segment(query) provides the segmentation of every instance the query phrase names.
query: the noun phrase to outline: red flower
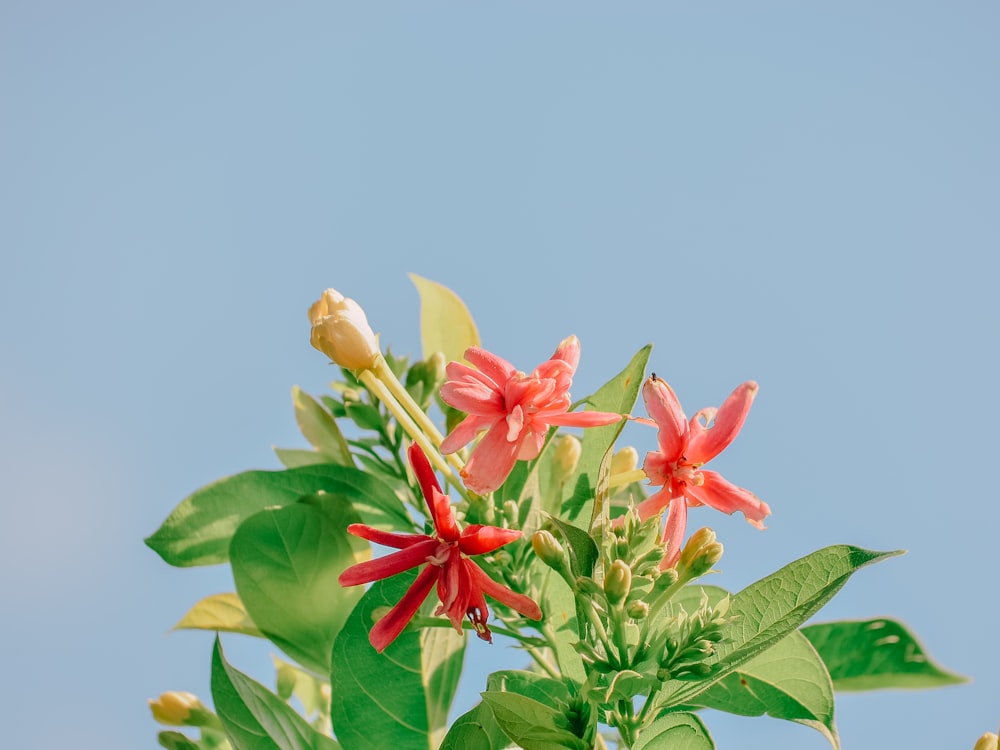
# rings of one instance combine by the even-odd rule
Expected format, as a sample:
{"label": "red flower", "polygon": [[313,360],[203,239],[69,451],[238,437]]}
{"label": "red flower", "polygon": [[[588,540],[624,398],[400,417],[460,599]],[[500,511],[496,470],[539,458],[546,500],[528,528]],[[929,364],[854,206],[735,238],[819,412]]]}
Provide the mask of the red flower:
{"label": "red flower", "polygon": [[735,438],[742,427],[758,388],[755,382],[749,381],[739,385],[719,408],[707,408],[700,411],[688,422],[676,396],[667,383],[654,375],[643,385],[643,396],[647,411],[659,428],[658,441],[660,450],[647,453],[643,467],[652,484],[663,487],[636,507],[643,521],[670,507],[664,534],[667,549],[664,567],[672,566],[678,559],[686,526],[688,506],[706,505],[729,514],[740,510],[752,525],[763,529],[763,520],[770,512],[770,507],[747,490],[731,484],[716,472],[700,469],[703,465],[723,451]]}
{"label": "red flower", "polygon": [[518,460],[531,460],[539,454],[550,426],[586,427],[607,425],[621,420],[621,414],[591,411],[568,413],[571,402],[569,391],[580,357],[580,343],[576,336],[570,336],[560,343],[552,357],[528,375],[517,371],[511,363],[479,347],[469,347],[464,356],[475,368],[456,362],[448,363],[447,378],[439,393],[445,402],[469,415],[442,441],[441,450],[444,455],[456,451],[473,440],[478,432],[485,430],[486,434],[472,452],[470,459],[461,473],[467,487],[480,494],[491,492],[501,486]]}
{"label": "red flower", "polygon": [[369,631],[370,643],[381,653],[402,631],[418,610],[436,583],[440,604],[434,615],[446,614],[461,634],[463,618],[467,616],[481,639],[492,642],[490,630],[486,623],[489,613],[484,594],[510,607],[526,617],[536,620],[541,618],[541,610],[534,601],[489,578],[469,557],[490,552],[520,537],[523,532],[491,526],[471,525],[460,531],[448,498],[442,492],[429,461],[419,446],[413,443],[408,452],[409,459],[420,485],[436,531],[436,536],[381,531],[363,524],[350,524],[347,531],[361,538],[401,550],[387,556],[356,564],[345,570],[338,579],[343,586],[353,586],[386,578],[428,562],[402,599]]}

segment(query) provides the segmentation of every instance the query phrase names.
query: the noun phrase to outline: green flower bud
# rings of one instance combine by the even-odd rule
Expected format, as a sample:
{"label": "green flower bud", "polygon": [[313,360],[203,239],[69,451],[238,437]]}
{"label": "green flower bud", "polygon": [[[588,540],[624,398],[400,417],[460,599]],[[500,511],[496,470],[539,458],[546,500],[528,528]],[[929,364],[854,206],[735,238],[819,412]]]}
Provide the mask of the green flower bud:
{"label": "green flower bud", "polygon": [[567,564],[565,550],[555,537],[549,532],[545,530],[539,530],[534,533],[532,537],[532,546],[537,556],[547,565],[558,571],[564,569]]}
{"label": "green flower bud", "polygon": [[712,671],[712,666],[701,662],[685,665],[682,672],[675,675],[678,679],[687,680],[695,680],[709,675]]}
{"label": "green flower bud", "polygon": [[503,505],[503,514],[505,519],[510,527],[515,528],[518,526],[519,514],[518,504],[513,500],[506,500]]}
{"label": "green flower bud", "polygon": [[721,559],[723,552],[723,547],[721,543],[716,541],[715,532],[708,528],[702,528],[693,534],[683,548],[679,560],[679,564],[682,568],[686,568],[691,578],[696,578],[708,572]]}
{"label": "green flower bud", "polygon": [[690,566],[694,560],[698,557],[706,545],[716,541],[716,536],[713,530],[707,527],[702,528],[695,532],[690,536],[681,553],[679,559],[680,564],[686,566]]}
{"label": "green flower bud", "polygon": [[615,560],[606,573],[604,583],[604,590],[610,604],[616,606],[626,599],[630,590],[632,575],[630,567],[622,560]]}
{"label": "green flower bud", "polygon": [[629,617],[636,620],[644,619],[648,615],[649,609],[649,605],[647,602],[640,600],[630,602],[627,606],[626,611]]}

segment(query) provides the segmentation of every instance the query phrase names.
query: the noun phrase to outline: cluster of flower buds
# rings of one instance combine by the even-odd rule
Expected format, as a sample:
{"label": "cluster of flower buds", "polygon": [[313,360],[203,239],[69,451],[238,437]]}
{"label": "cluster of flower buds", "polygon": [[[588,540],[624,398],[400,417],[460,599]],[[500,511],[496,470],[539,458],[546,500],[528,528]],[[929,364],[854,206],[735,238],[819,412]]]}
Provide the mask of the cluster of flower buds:
{"label": "cluster of flower buds", "polygon": [[725,597],[713,607],[709,605],[707,598],[703,598],[701,606],[691,615],[681,610],[672,620],[668,636],[663,642],[658,657],[659,667],[656,677],[664,682],[670,679],[701,679],[712,673],[713,665],[705,661],[715,653],[715,645],[723,639],[722,626],[729,621],[727,615],[731,599]]}

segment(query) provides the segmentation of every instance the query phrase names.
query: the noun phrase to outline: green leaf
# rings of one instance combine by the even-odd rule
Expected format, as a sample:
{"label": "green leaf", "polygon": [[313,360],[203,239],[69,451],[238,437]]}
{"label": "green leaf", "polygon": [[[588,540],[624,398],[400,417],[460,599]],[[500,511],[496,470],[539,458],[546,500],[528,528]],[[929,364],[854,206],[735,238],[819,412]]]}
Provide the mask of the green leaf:
{"label": "green leaf", "polygon": [[478,331],[466,306],[454,292],[439,283],[432,281],[411,273],[410,278],[418,290],[421,301],[421,330],[422,352],[425,359],[437,352],[443,353],[447,361],[462,361],[465,350],[471,346],[479,346],[480,342]]}
{"label": "green leaf", "polygon": [[561,748],[569,748],[577,750],[588,750],[588,744],[565,728],[566,718],[563,713],[546,704],[516,693],[495,691],[487,691],[481,694],[483,701],[492,712],[495,719],[507,736],[525,750],[557,750]]}
{"label": "green leaf", "polygon": [[733,596],[729,614],[733,621],[722,628],[723,640],[716,646],[716,655],[705,662],[714,666],[712,675],[701,681],[682,682],[672,681],[665,686],[661,705],[670,706],[688,702],[712,684],[762,652],[796,629],[826,603],[858,569],[902,553],[898,552],[874,552],[846,545],[838,545],[825,548],[797,560],[755,583]]}
{"label": "green leaf", "polygon": [[432,729],[431,748],[439,747],[448,726],[448,713],[463,670],[466,638],[457,634],[450,628],[429,627],[420,631],[422,671],[426,684],[426,703],[429,725]]}
{"label": "green leaf", "polygon": [[220,719],[235,750],[337,750],[340,746],[332,739],[318,733],[298,714],[277,696],[226,662],[218,637],[213,652],[211,681],[213,700]]}
{"label": "green leaf", "polygon": [[966,682],[966,678],[949,672],[936,665],[925,652],[916,638],[902,623],[883,618],[873,620],[829,622],[807,626],[801,630],[816,649],[829,670],[836,690],[845,691],[860,691],[882,689],[917,689],[938,687]]}
{"label": "green leaf", "polygon": [[694,700],[697,705],[744,716],[760,716],[766,714],[775,718],[798,722],[820,731],[829,741],[834,749],[838,750],[840,746],[834,722],[834,702],[833,685],[826,668],[809,641],[799,631],[793,631],[775,645],[731,672]]}
{"label": "green leaf", "polygon": [[168,750],[202,750],[199,744],[180,732],[174,731],[162,731],[158,733],[157,738],[160,745]]}
{"label": "green leaf", "polygon": [[539,561],[530,567],[532,575],[540,592],[538,602],[543,613],[543,627],[551,626],[555,641],[551,644],[562,675],[580,683],[585,682],[586,674],[581,657],[572,644],[580,641],[576,599],[573,592],[561,577]]}
{"label": "green leaf", "polygon": [[571,569],[576,577],[584,576],[589,577],[593,575],[594,567],[599,555],[597,545],[587,532],[561,520],[555,517],[548,519],[558,530],[564,538],[568,546]]}
{"label": "green leaf", "polygon": [[[590,523],[598,480],[598,470],[605,455],[614,443],[626,423],[622,421],[611,425],[588,428],[583,432],[581,456],[576,471],[566,484],[573,489],[572,495],[564,506],[564,516],[575,523],[579,517],[585,525]],[[623,371],[609,381],[585,401],[591,410],[626,414],[630,413],[637,399],[652,346],[648,345],[638,351]]]}
{"label": "green leaf", "polygon": [[643,730],[638,740],[633,746],[632,750],[714,750],[715,745],[707,729],[698,717],[689,713],[671,713],[656,719],[650,726]]}
{"label": "green leaf", "polygon": [[369,543],[346,533],[347,526],[358,519],[350,505],[335,501],[324,503],[323,509],[303,503],[262,511],[244,521],[231,539],[230,556],[237,591],[253,621],[266,636],[290,656],[320,674],[328,674],[330,652],[334,639],[363,592],[360,587],[341,587],[338,575],[351,564],[370,557]]}
{"label": "green leaf", "polygon": [[326,464],[331,462],[329,457],[317,451],[309,449],[290,449],[273,447],[275,454],[285,468],[289,469],[320,464]]}
{"label": "green leaf", "polygon": [[[500,750],[509,746],[511,741],[497,722],[490,708],[485,703],[481,702],[453,723],[439,750]],[[497,692],[511,692],[526,696],[548,705],[568,702],[571,697],[565,683],[535,673],[519,670],[506,670],[492,673],[487,679],[487,690]]]}
{"label": "green leaf", "polygon": [[331,677],[333,692],[331,719],[335,733],[345,750],[435,750],[434,743],[440,729],[433,720],[446,714],[454,694],[448,673],[457,674],[461,667],[448,662],[455,660],[460,662],[464,649],[465,637],[451,631],[450,635],[462,643],[462,649],[449,654],[446,662],[438,664],[431,674],[425,673],[422,630],[407,628],[380,655],[370,644],[368,634],[376,619],[384,614],[384,610],[398,603],[415,579],[416,571],[408,571],[384,580],[375,582],[351,613],[333,645]]}
{"label": "green leaf", "polygon": [[228,561],[229,542],[240,523],[253,514],[266,508],[292,504],[304,496],[322,492],[351,501],[365,523],[399,528],[412,525],[401,504],[390,487],[380,480],[356,468],[325,464],[278,471],[248,471],[219,480],[198,490],[180,503],[155,533],[144,541],[169,564],[181,567],[216,564]]}
{"label": "green leaf", "polygon": [[237,633],[258,637],[264,637],[263,633],[258,629],[246,611],[238,594],[233,592],[213,595],[204,598],[194,605],[172,629],[195,629]]}
{"label": "green leaf", "polygon": [[328,462],[346,466],[354,465],[347,443],[333,417],[322,405],[295,385],[292,390],[292,394],[296,420],[301,432],[308,442],[319,452],[327,457]]}

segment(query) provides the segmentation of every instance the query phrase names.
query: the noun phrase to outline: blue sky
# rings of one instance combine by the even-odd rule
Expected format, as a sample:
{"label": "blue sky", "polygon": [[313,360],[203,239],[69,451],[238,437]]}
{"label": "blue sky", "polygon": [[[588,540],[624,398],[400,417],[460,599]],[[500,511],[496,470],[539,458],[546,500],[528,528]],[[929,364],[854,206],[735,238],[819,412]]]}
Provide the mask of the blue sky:
{"label": "blue sky", "polygon": [[[141,544],[180,499],[208,481],[249,468],[277,468],[270,446],[300,446],[289,399],[292,384],[321,393],[331,371],[309,344],[305,308],[329,285],[360,301],[381,338],[399,352],[420,349],[412,271],[449,285],[467,301],[487,346],[527,370],[572,332],[584,342],[575,394],[597,388],[647,342],[655,343],[651,366],[672,384],[689,411],[720,402],[738,382],[755,378],[762,387],[742,436],[717,462],[721,471],[768,502],[774,513],[764,533],[737,519],[692,512],[692,524],[712,524],[727,546],[719,584],[737,589],[810,550],[838,542],[910,552],[854,577],[822,617],[896,616],[911,625],[941,664],[974,678],[969,685],[931,692],[840,696],[837,717],[845,747],[967,747],[1000,720],[997,566],[997,296],[1000,187],[999,10],[995,3],[511,3],[79,3],[9,0],[0,6],[0,347],[0,495],[8,519],[0,527],[5,737],[13,747],[152,748],[155,729],[144,702],[167,688],[207,694],[211,636],[166,631],[198,597],[233,588],[226,569],[171,570]],[[709,717],[719,748],[825,747],[820,734],[772,720]],[[239,667],[268,680],[268,651],[231,637],[226,652]],[[516,667],[517,654],[494,647],[487,660]],[[480,687],[470,682],[459,697],[468,705]]]}

